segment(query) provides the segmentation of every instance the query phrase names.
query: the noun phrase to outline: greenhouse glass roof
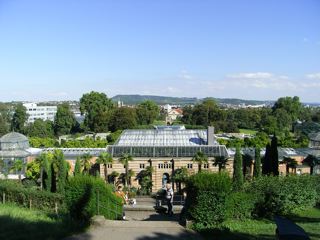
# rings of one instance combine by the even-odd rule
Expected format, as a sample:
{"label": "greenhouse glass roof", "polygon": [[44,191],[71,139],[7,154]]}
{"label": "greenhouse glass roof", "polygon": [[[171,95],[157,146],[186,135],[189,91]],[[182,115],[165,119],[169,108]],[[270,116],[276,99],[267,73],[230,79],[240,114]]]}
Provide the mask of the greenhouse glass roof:
{"label": "greenhouse glass roof", "polygon": [[184,130],[172,128],[170,129],[162,128],[164,129],[137,130],[125,130],[121,135],[115,145],[120,146],[188,146],[207,145],[207,130]]}

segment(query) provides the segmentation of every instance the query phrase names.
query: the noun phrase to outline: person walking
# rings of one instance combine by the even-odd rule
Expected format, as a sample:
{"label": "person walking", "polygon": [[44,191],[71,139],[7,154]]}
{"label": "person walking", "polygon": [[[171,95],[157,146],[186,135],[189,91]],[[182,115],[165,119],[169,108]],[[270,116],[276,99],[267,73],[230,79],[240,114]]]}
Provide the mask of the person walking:
{"label": "person walking", "polygon": [[166,186],[166,198],[168,209],[168,215],[171,216],[173,215],[173,197],[174,195],[173,190],[170,183],[167,183]]}

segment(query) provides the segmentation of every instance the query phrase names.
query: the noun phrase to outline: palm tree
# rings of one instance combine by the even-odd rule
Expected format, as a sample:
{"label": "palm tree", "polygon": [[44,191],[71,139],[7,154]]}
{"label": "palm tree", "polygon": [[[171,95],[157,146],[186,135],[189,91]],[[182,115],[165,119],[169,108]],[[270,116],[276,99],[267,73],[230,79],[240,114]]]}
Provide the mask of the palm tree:
{"label": "palm tree", "polygon": [[113,159],[111,155],[107,152],[102,152],[97,159],[97,163],[99,164],[103,164],[104,166],[104,170],[105,182],[108,183],[108,179],[107,166],[108,164],[112,164],[113,163]]}
{"label": "palm tree", "polygon": [[286,175],[290,174],[289,173],[289,170],[290,168],[295,169],[297,165],[296,159],[295,161],[293,158],[288,157],[284,157],[282,161],[280,162],[286,165]]}
{"label": "palm tree", "polygon": [[112,180],[111,180],[115,186],[115,179],[117,176],[118,178],[120,174],[118,172],[114,171],[110,174],[110,176]]}
{"label": "palm tree", "polygon": [[198,163],[198,172],[201,172],[201,168],[202,164],[207,163],[208,163],[208,158],[203,152],[199,151],[194,155],[194,157],[192,159],[193,161]]}
{"label": "palm tree", "polygon": [[47,154],[43,153],[38,157],[37,157],[35,161],[39,163],[40,165],[40,189],[43,190],[43,179],[45,169],[47,171],[49,170],[44,168],[48,167],[46,166],[47,164],[48,158]]}
{"label": "palm tree", "polygon": [[124,165],[125,169],[125,174],[126,178],[125,179],[125,186],[129,185],[128,184],[128,168],[129,162],[133,160],[132,156],[129,154],[123,154],[122,157],[119,158],[120,163]]}
{"label": "palm tree", "polygon": [[314,174],[313,173],[314,168],[315,166],[320,164],[320,158],[317,157],[313,155],[309,154],[302,162],[305,164],[307,164],[310,168],[310,175]]}
{"label": "palm tree", "polygon": [[81,158],[81,164],[83,168],[83,172],[86,174],[87,172],[88,174],[91,167],[91,164],[90,159],[93,157],[88,153],[86,153],[82,155]]}
{"label": "palm tree", "polygon": [[181,193],[181,184],[186,182],[188,178],[189,174],[188,169],[185,167],[181,167],[183,168],[176,169],[174,173],[173,178],[178,184],[178,190],[179,188],[178,192]]}
{"label": "palm tree", "polygon": [[214,158],[214,162],[213,164],[214,166],[218,166],[219,171],[220,173],[222,169],[225,169],[228,161],[228,158],[224,156],[218,156]]}
{"label": "palm tree", "polygon": [[17,161],[16,159],[11,167],[11,171],[12,169],[16,174],[18,171],[19,177],[19,181],[21,181],[21,171],[22,171],[24,167],[24,163],[23,160],[19,159],[17,159]]}

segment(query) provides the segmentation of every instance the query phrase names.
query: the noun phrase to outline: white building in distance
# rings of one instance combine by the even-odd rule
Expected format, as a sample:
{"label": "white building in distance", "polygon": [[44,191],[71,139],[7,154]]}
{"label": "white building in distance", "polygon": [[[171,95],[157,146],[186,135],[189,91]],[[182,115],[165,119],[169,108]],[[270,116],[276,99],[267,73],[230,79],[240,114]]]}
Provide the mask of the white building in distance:
{"label": "white building in distance", "polygon": [[28,115],[28,119],[27,121],[28,123],[32,123],[37,119],[41,119],[45,121],[47,120],[54,121],[55,116],[57,111],[57,106],[39,106],[35,103],[24,103],[23,106],[26,107],[26,111]]}

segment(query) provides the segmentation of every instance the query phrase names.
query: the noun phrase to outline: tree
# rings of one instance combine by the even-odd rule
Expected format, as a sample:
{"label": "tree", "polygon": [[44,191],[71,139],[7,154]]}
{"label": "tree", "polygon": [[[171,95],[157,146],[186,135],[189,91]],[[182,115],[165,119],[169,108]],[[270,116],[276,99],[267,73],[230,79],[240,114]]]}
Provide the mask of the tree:
{"label": "tree", "polygon": [[176,183],[178,183],[178,191],[180,194],[182,189],[181,185],[182,183],[186,183],[187,179],[188,179],[189,175],[188,169],[185,167],[181,167],[183,168],[176,169],[174,173],[173,178]]}
{"label": "tree", "polygon": [[272,138],[271,142],[270,153],[271,167],[272,173],[274,176],[278,176],[279,174],[279,165],[278,148],[277,137],[274,135]]}
{"label": "tree", "polygon": [[309,154],[303,161],[303,163],[308,165],[310,168],[310,174],[311,176],[314,172],[314,167],[320,164],[320,158],[317,157],[313,155]]}
{"label": "tree", "polygon": [[258,145],[255,149],[255,158],[254,169],[253,174],[254,178],[257,178],[261,176],[261,161],[260,148]]}
{"label": "tree", "polygon": [[92,92],[83,95],[80,100],[80,108],[81,114],[85,114],[84,125],[88,130],[95,132],[106,132],[108,129],[108,125],[112,109],[113,109],[113,105],[112,100],[108,98],[106,94],[92,91]]}
{"label": "tree", "polygon": [[269,142],[266,146],[265,156],[264,157],[262,165],[262,174],[266,175],[270,175],[272,172],[272,163],[270,150],[271,148],[270,144]]}
{"label": "tree", "polygon": [[66,134],[70,134],[75,127],[77,122],[76,121],[74,114],[71,112],[70,107],[68,103],[64,103],[59,105],[58,104],[57,111],[54,121],[54,131],[57,136],[66,135]]}
{"label": "tree", "polygon": [[252,156],[248,154],[244,154],[242,157],[243,169],[243,174],[246,179],[250,179],[251,175],[251,169],[253,164],[253,160]]}
{"label": "tree", "polygon": [[291,164],[292,166],[293,161],[296,161],[292,158],[288,157],[285,156],[281,162],[281,163],[286,165],[286,175],[289,175],[289,171]]}
{"label": "tree", "polygon": [[13,169],[14,173],[18,173],[19,179],[19,181],[21,181],[21,177],[22,171],[24,167],[25,164],[24,164],[23,160],[19,159],[16,159],[16,161],[15,159],[11,168],[12,171]]}
{"label": "tree", "polygon": [[199,151],[194,155],[195,156],[191,159],[198,164],[198,172],[202,172],[201,171],[202,164],[207,163],[208,163],[208,158],[203,152]]}
{"label": "tree", "polygon": [[52,173],[51,164],[52,154],[48,153],[44,159],[43,164],[44,169],[43,174],[42,180],[43,184],[43,188],[47,191],[51,191],[52,177]]}
{"label": "tree", "polygon": [[120,174],[118,172],[114,171],[110,174],[111,181],[115,186],[115,180],[118,176],[119,177]]}
{"label": "tree", "polygon": [[55,177],[56,175],[56,191],[63,194],[64,193],[67,179],[68,168],[67,163],[61,150],[55,150],[53,156],[53,161],[55,164],[56,172]]}
{"label": "tree", "polygon": [[244,182],[243,171],[242,155],[241,154],[240,147],[239,144],[236,148],[235,157],[234,155],[233,173],[233,182],[234,188],[235,190],[239,190],[241,189]]}
{"label": "tree", "polygon": [[114,110],[112,114],[111,119],[109,126],[110,130],[114,132],[115,131],[119,130],[128,129],[135,127],[137,125],[136,118],[137,118],[135,109],[127,107],[122,107]]}
{"label": "tree", "polygon": [[155,121],[158,116],[160,111],[158,105],[152,101],[148,100],[147,100],[139,104],[138,105],[136,109],[137,119],[137,120],[140,125],[151,124]]}
{"label": "tree", "polygon": [[[35,159],[35,163],[36,162],[39,164],[40,168],[40,187],[41,191],[43,189],[44,181],[44,173],[47,169],[46,170],[48,164],[47,160],[45,163],[45,161],[47,158],[47,154],[43,153],[40,156]],[[50,169],[49,170],[50,172]]]}
{"label": "tree", "polygon": [[0,103],[0,137],[5,134],[9,132],[10,128],[10,123],[9,125],[10,119],[10,111],[7,105],[2,103]]}
{"label": "tree", "polygon": [[131,183],[131,179],[135,174],[135,172],[131,169],[129,169],[127,174],[126,177],[129,187],[131,188],[132,182]]}
{"label": "tree", "polygon": [[104,170],[105,182],[108,183],[108,179],[107,166],[108,164],[112,164],[113,163],[113,159],[111,155],[107,152],[102,152],[97,159],[97,163],[99,164],[103,164],[104,168]]}
{"label": "tree", "polygon": [[226,165],[228,165],[228,158],[224,156],[217,156],[214,158],[214,162],[213,164],[214,166],[218,166],[219,172],[221,172],[221,170],[226,168]]}
{"label": "tree", "polygon": [[74,176],[80,175],[81,173],[81,162],[79,157],[77,157],[75,164],[74,172]]}
{"label": "tree", "polygon": [[21,104],[19,104],[15,107],[15,111],[12,118],[11,125],[11,130],[14,131],[22,133],[24,132],[24,128],[25,122],[26,122],[28,117],[26,112],[26,108]]}
{"label": "tree", "polygon": [[80,157],[81,161],[81,165],[83,168],[83,173],[85,174],[89,174],[89,171],[91,167],[91,163],[90,161],[92,157],[89,153],[86,153],[84,154]]}
{"label": "tree", "polygon": [[37,119],[32,123],[28,124],[26,128],[25,126],[25,133],[30,137],[49,138],[53,138],[54,134],[53,127],[53,123],[50,121],[49,120],[45,121],[41,119]]}
{"label": "tree", "polygon": [[123,154],[119,159],[120,163],[124,165],[125,169],[125,186],[129,185],[128,184],[128,170],[129,162],[133,160],[133,157],[129,154]]}

